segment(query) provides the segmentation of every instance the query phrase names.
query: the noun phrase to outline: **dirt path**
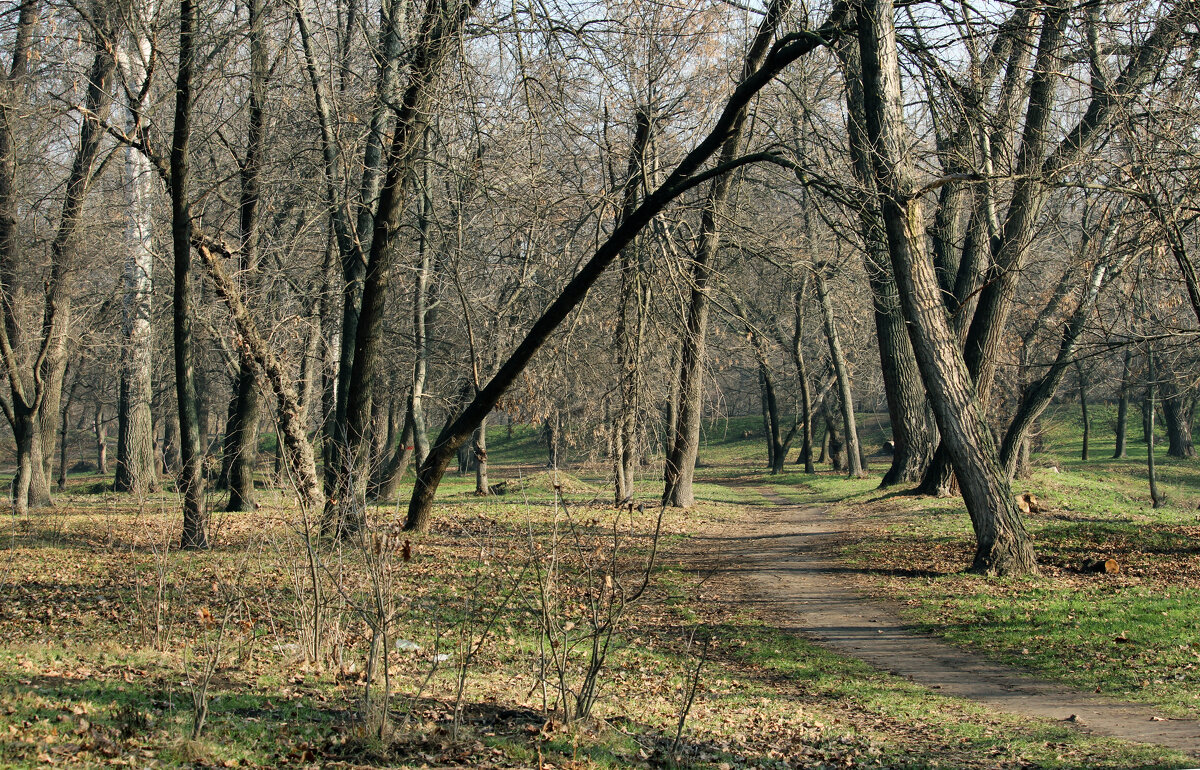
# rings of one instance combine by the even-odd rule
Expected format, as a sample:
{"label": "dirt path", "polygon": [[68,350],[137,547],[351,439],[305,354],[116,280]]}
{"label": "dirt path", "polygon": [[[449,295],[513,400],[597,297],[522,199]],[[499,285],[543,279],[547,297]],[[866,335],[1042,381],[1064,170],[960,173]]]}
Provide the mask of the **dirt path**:
{"label": "dirt path", "polygon": [[1125,703],[1068,689],[1012,668],[990,662],[911,629],[890,607],[859,595],[845,575],[847,571],[832,555],[830,545],[850,535],[848,529],[816,507],[793,504],[764,488],[760,492],[773,503],[754,524],[699,537],[707,562],[747,591],[744,601],[757,604],[792,630],[833,649],[952,696],[966,698],[1008,712],[1063,721],[1093,733],[1174,748],[1200,759],[1200,721],[1164,718],[1151,707]]}

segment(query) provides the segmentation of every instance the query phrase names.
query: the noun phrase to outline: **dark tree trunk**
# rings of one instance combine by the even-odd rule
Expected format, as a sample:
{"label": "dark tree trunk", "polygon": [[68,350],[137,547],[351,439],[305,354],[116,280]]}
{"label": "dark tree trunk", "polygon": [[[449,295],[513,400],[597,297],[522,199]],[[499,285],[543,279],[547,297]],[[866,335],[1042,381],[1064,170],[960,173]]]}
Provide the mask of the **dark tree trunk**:
{"label": "dark tree trunk", "polygon": [[1076,364],[1076,370],[1078,379],[1083,433],[1082,441],[1081,460],[1085,462],[1089,460],[1090,420],[1088,405],[1087,382],[1085,374],[1081,365],[1077,359]]}
{"label": "dark tree trunk", "polygon": [[1132,352],[1131,346],[1126,346],[1118,402],[1117,419],[1115,429],[1115,445],[1113,459],[1124,459],[1127,455],[1127,440],[1129,397],[1129,381]]}
{"label": "dark tree trunk", "polygon": [[227,470],[227,486],[230,496],[225,510],[232,512],[253,510],[254,506],[254,469],[256,464],[260,409],[254,361],[242,361],[235,383],[235,394],[231,402],[225,437],[223,464]]}
{"label": "dark tree trunk", "polygon": [[191,269],[191,220],[188,179],[190,122],[195,31],[198,18],[197,7],[192,0],[180,0],[179,68],[176,83],[176,99],[171,154],[171,190],[174,273],[173,309],[176,389],[179,419],[181,470],[179,485],[184,501],[181,547],[188,549],[208,548],[202,469],[203,454],[201,443],[194,369]]}

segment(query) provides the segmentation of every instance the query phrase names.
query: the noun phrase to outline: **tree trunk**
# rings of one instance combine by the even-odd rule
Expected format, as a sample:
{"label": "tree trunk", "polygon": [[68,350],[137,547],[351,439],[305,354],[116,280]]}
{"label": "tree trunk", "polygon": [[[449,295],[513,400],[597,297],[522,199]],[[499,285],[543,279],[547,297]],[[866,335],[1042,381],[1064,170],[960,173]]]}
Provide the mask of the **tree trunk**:
{"label": "tree trunk", "polygon": [[[620,281],[616,335],[620,397],[620,409],[614,431],[615,502],[632,499],[634,492],[634,473],[638,442],[638,417],[642,375],[641,348],[644,330],[646,292],[644,284],[640,239],[636,238],[621,251],[619,261]],[[627,165],[622,204],[616,222],[617,226],[635,210],[639,199],[639,190],[646,192],[644,183],[650,170],[647,166],[647,152],[651,142],[652,115],[649,108],[641,108],[635,112],[635,127]]]}
{"label": "tree trunk", "polygon": [[547,468],[557,470],[559,463],[560,425],[560,416],[556,409],[549,418],[546,419],[543,431],[547,449]]}
{"label": "tree trunk", "polygon": [[338,516],[336,531],[340,537],[353,532],[364,524],[358,503],[365,497],[363,451],[378,366],[382,351],[384,311],[392,276],[392,266],[397,250],[394,241],[400,232],[414,169],[426,131],[429,107],[434,91],[433,82],[439,73],[444,56],[456,39],[478,0],[430,0],[415,31],[408,73],[408,83],[397,111],[393,136],[387,153],[386,174],[379,193],[378,210],[374,218],[363,283],[361,306],[353,343],[355,347],[346,400],[345,449],[339,470],[345,510]]}
{"label": "tree trunk", "polygon": [[950,454],[976,536],[977,547],[972,570],[989,574],[1018,575],[1037,571],[1033,549],[1002,467],[970,374],[958,348],[957,339],[948,322],[933,262],[926,248],[925,222],[906,148],[908,144],[901,99],[899,65],[891,0],[867,0],[857,12],[863,74],[868,138],[893,267],[913,347],[943,441]]}
{"label": "tree trunk", "polygon": [[1113,459],[1124,459],[1127,455],[1127,441],[1130,369],[1132,354],[1132,346],[1127,345],[1125,349],[1124,360],[1119,393],[1117,420],[1115,430],[1115,445]]}
{"label": "tree trunk", "polygon": [[58,443],[59,451],[57,490],[60,494],[65,490],[67,478],[69,414],[78,384],[78,377],[74,378],[63,402],[59,420],[59,439]]}
{"label": "tree trunk", "polygon": [[848,365],[845,359],[837,330],[832,303],[827,287],[825,273],[829,268],[823,263],[814,265],[813,272],[832,364],[837,378],[848,463],[847,470],[849,475],[856,478],[864,478],[866,474],[862,456],[857,431]]}
{"label": "tree trunk", "polygon": [[794,299],[795,319],[792,352],[801,389],[802,429],[802,445],[797,464],[804,463],[805,473],[812,474],[816,472],[813,460],[813,422],[815,415],[811,397],[809,380],[802,346],[805,290],[807,286],[808,276],[806,273],[801,288],[796,291]]}
{"label": "tree trunk", "polygon": [[185,549],[204,549],[208,547],[202,469],[203,458],[198,417],[194,368],[194,346],[191,277],[191,216],[189,198],[189,142],[195,29],[198,21],[197,8],[193,0],[180,0],[179,68],[176,83],[176,99],[170,163],[174,273],[173,309],[175,370],[182,468],[179,487],[184,500],[181,547]]}
{"label": "tree trunk", "polygon": [[226,302],[243,344],[243,357],[250,359],[270,384],[276,399],[279,427],[283,434],[288,465],[303,504],[316,509],[324,504],[321,484],[317,473],[314,453],[304,422],[305,411],[299,401],[291,377],[258,330],[236,287],[224,270],[207,242],[200,242],[196,245],[219,296]]}
{"label": "tree trunk", "polygon": [[490,493],[487,472],[487,441],[486,437],[487,423],[486,417],[476,429],[473,442],[473,454],[475,462],[476,478],[475,494],[479,496],[486,496]]}
{"label": "tree trunk", "polygon": [[[118,409],[118,439],[114,487],[118,492],[148,493],[158,486],[152,407],[153,334],[152,325],[152,280],[155,249],[153,199],[154,172],[150,160],[140,151],[131,146],[124,149],[126,205],[127,215],[125,235],[126,249],[123,299],[121,369]],[[135,87],[144,80],[146,67],[151,55],[151,43],[144,34],[139,33],[135,40],[135,49],[122,57],[126,82]],[[126,131],[132,134],[149,95],[149,90],[131,98],[125,112]]]}
{"label": "tree trunk", "polygon": [[101,408],[97,407],[94,416],[94,431],[96,451],[96,459],[97,473],[104,476],[108,473],[107,450],[107,425]]}
{"label": "tree trunk", "polygon": [[1163,415],[1168,437],[1168,456],[1180,458],[1195,458],[1197,454],[1193,443],[1191,426],[1188,414],[1189,410],[1186,397],[1182,395],[1177,386],[1172,385],[1165,396],[1161,399]]}
{"label": "tree trunk", "polygon": [[1075,366],[1078,378],[1082,425],[1083,431],[1081,457],[1081,461],[1089,461],[1090,420],[1088,406],[1087,385],[1087,381],[1081,364],[1076,360]]}
{"label": "tree trunk", "polygon": [[[865,246],[864,264],[872,291],[874,319],[894,447],[891,464],[880,484],[881,488],[920,480],[932,458],[936,437],[929,417],[926,397],[905,324],[888,250],[886,236],[876,196],[859,208],[860,228]],[[849,125],[850,148],[856,179],[874,193],[874,183],[866,135],[861,70],[857,48],[852,41],[844,41],[835,48],[843,64],[850,116]],[[939,276],[949,273],[953,241],[957,239],[959,212],[963,192],[948,184],[941,193],[948,205],[936,224],[934,243],[941,253]]]}
{"label": "tree trunk", "polygon": [[389,501],[395,498],[402,478],[406,469],[414,454],[414,432],[411,408],[406,398],[405,419],[398,443],[394,445],[391,456],[384,468],[377,485],[373,492],[372,498],[379,502]]}
{"label": "tree trunk", "polygon": [[1148,382],[1143,411],[1146,416],[1147,460],[1148,482],[1153,508],[1157,509],[1162,505],[1163,501],[1158,488],[1155,463],[1154,448],[1155,392],[1156,385],[1154,353],[1149,350],[1147,358],[1149,363]]}

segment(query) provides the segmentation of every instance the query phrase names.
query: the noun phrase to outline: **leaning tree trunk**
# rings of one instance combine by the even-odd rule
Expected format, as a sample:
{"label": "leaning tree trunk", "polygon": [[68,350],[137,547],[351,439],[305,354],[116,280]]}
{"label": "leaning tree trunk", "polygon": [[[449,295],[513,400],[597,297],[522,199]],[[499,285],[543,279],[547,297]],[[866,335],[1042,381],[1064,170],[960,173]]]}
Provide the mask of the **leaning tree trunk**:
{"label": "leaning tree trunk", "polygon": [[813,272],[832,364],[837,378],[848,463],[847,471],[851,477],[861,478],[866,475],[858,438],[849,371],[837,330],[832,303],[826,282],[825,271],[829,268],[822,262],[814,266]]}
{"label": "leaning tree trunk", "polygon": [[[789,65],[844,33],[849,7],[839,1],[823,25],[811,34],[791,37],[775,46],[772,56],[738,83],[711,130],[700,143],[683,158],[664,182],[648,195],[628,219],[605,240],[541,315],[491,379],[459,415],[443,428],[429,456],[419,469],[404,526],[406,530],[427,531],[430,526],[434,496],[454,452],[469,439],[475,425],[490,413],[547,339],[579,304],[606,268],[619,256],[619,252],[668,204],[685,191],[725,174],[745,163],[753,162],[756,156],[742,158],[704,172],[699,171],[723,146],[731,128],[743,122],[746,106],[758,92]],[[773,27],[778,21],[778,4],[773,2],[763,24]]]}
{"label": "leaning tree trunk", "polygon": [[1004,473],[971,376],[959,350],[957,338],[948,321],[933,262],[927,250],[924,217],[911,166],[900,88],[901,84],[891,0],[866,0],[857,10],[868,137],[894,271],[915,354],[944,444],[950,454],[978,542],[972,570],[990,574],[1018,575],[1037,571],[1032,545]]}

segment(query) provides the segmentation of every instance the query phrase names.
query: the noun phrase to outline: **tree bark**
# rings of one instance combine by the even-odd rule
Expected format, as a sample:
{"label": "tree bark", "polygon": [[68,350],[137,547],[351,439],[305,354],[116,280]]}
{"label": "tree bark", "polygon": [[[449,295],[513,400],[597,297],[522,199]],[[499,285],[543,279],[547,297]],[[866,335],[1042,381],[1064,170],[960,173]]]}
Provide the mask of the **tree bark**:
{"label": "tree bark", "polygon": [[1153,508],[1157,509],[1162,505],[1163,499],[1158,488],[1155,462],[1154,437],[1156,375],[1154,355],[1153,351],[1149,350],[1147,355],[1148,361],[1148,381],[1144,406],[1147,448],[1147,465],[1149,489]]}
{"label": "tree bark", "polygon": [[[903,317],[876,194],[866,133],[861,71],[857,47],[849,40],[836,47],[843,66],[848,99],[850,148],[856,179],[870,192],[859,211],[859,225],[865,247],[863,258],[871,289],[881,368],[894,446],[891,464],[880,483],[881,488],[920,480],[932,459],[936,437],[929,417],[926,397]],[[959,210],[964,193],[948,185],[942,191],[943,205],[935,224],[933,244],[938,255],[939,276],[948,275],[951,267],[957,268],[952,245],[958,236]]]}
{"label": "tree bark", "polygon": [[815,474],[816,470],[813,461],[813,423],[815,412],[812,402],[808,374],[802,347],[805,291],[808,279],[807,273],[800,288],[797,291],[794,298],[795,320],[792,344],[792,353],[796,368],[801,390],[802,426],[802,446],[797,463],[803,463],[806,474]]}
{"label": "tree bark", "polygon": [[228,306],[242,343],[241,356],[252,363],[268,380],[276,398],[279,426],[284,436],[285,455],[288,460],[288,470],[292,474],[302,503],[312,508],[320,507],[325,503],[316,466],[315,457],[303,419],[305,411],[300,403],[289,374],[258,330],[235,285],[225,272],[208,242],[198,239],[196,247],[206,267],[218,294]]}
{"label": "tree bark", "polygon": [[977,546],[972,570],[987,574],[1018,575],[1037,571],[1032,546],[1003,471],[970,374],[957,346],[957,339],[948,322],[933,262],[926,248],[925,221],[906,148],[908,144],[901,100],[899,65],[891,0],[866,0],[857,13],[865,98],[867,133],[894,272],[913,347],[943,441],[949,451],[976,536]]}
{"label": "tree bark", "polygon": [[1078,379],[1082,426],[1083,430],[1081,456],[1081,461],[1089,461],[1090,419],[1088,406],[1087,381],[1081,364],[1077,358],[1075,366]]}
{"label": "tree bark", "polygon": [[476,429],[473,440],[472,448],[476,473],[476,482],[475,495],[480,496],[486,496],[490,494],[487,472],[487,441],[486,437],[487,421],[485,417]]}
{"label": "tree bark", "polygon": [[192,227],[189,197],[189,139],[191,124],[192,81],[194,69],[194,47],[198,13],[194,0],[180,0],[179,62],[176,83],[176,99],[170,163],[171,177],[171,213],[174,265],[173,326],[176,390],[179,417],[181,469],[179,485],[184,501],[181,547],[185,549],[204,549],[208,547],[202,468],[203,454],[201,444],[194,369],[194,346],[191,277],[191,243]]}
{"label": "tree bark", "polygon": [[[698,454],[703,405],[703,366],[709,309],[709,282],[713,273],[721,236],[720,227],[734,183],[732,176],[727,174],[716,178],[711,185],[701,212],[700,235],[689,267],[691,292],[681,342],[678,409],[671,448],[665,461],[663,504],[683,508],[693,507],[695,500],[692,484]],[[790,7],[792,0],[772,0],[743,63],[742,78],[746,79],[762,67],[778,26]],[[728,163],[737,157],[741,147],[748,110],[744,104],[736,113],[722,140],[719,163]]]}
{"label": "tree bark", "polygon": [[[127,251],[125,259],[122,328],[121,376],[119,389],[117,454],[114,487],[119,492],[148,493],[158,486],[152,407],[153,340],[152,335],[152,284],[154,253],[153,168],[149,159],[139,149],[129,146],[124,149],[127,218],[125,236]],[[143,82],[152,44],[144,34],[138,33],[133,48],[121,56],[126,80],[134,89]],[[125,111],[126,132],[134,136],[149,96],[149,89],[141,89],[137,96],[131,97]]]}
{"label": "tree bark", "polygon": [[[619,259],[619,296],[616,334],[620,403],[614,434],[615,503],[632,499],[638,440],[638,416],[642,374],[641,347],[644,330],[645,306],[645,291],[639,239],[635,237],[621,252]],[[647,155],[651,140],[652,115],[648,106],[635,111],[634,131],[628,159],[621,206],[616,221],[617,226],[635,210],[639,199],[639,190],[645,191],[647,174]]]}
{"label": "tree bark", "polygon": [[[239,242],[240,273],[244,301],[252,302],[258,290],[260,177],[266,137],[265,111],[269,68],[269,54],[265,37],[263,0],[247,0],[250,59],[247,138],[245,154],[240,163]],[[224,450],[228,459],[228,480],[229,498],[225,509],[230,512],[254,510],[254,473],[257,457],[260,414],[259,393],[255,362],[247,357],[241,357],[234,400],[231,406]]]}

